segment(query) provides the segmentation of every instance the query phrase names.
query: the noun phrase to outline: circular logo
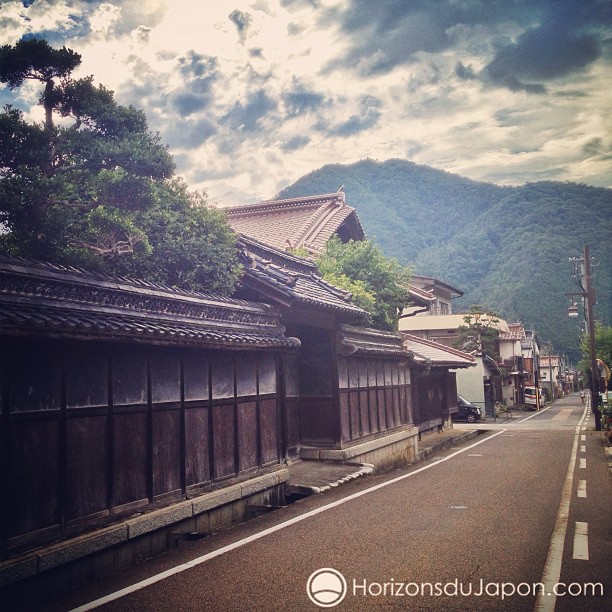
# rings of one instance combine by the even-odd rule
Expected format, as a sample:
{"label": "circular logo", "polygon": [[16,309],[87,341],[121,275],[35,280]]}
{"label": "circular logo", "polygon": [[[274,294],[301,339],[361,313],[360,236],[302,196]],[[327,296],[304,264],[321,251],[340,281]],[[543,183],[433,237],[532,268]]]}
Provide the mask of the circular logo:
{"label": "circular logo", "polygon": [[347,585],[344,576],[339,572],[332,568],[322,568],[312,573],[308,579],[306,588],[309,599],[315,604],[320,607],[333,607],[339,604],[345,598],[347,591]]}

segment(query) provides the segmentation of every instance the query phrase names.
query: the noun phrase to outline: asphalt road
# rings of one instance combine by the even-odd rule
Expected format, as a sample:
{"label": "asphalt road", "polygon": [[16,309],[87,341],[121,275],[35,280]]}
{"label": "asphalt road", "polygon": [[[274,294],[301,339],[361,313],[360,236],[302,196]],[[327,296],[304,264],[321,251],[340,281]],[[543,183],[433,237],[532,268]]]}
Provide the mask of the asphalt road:
{"label": "asphalt road", "polygon": [[[321,495],[313,496],[278,511],[195,543],[184,543],[175,551],[72,593],[48,605],[48,610],[68,610],[82,605],[107,611],[229,611],[318,610],[306,591],[318,602],[333,602],[344,593],[337,610],[407,609],[412,610],[612,610],[612,489],[600,432],[594,432],[592,415],[579,427],[584,410],[577,395],[559,401],[539,414],[523,413],[506,422],[486,423],[487,433],[457,448],[453,448],[411,468],[356,480]],[[565,582],[556,589],[566,596],[536,595],[540,582],[546,582],[544,592],[552,592],[554,583]],[[584,583],[595,583],[594,597]],[[334,572],[318,572],[329,567]]]}

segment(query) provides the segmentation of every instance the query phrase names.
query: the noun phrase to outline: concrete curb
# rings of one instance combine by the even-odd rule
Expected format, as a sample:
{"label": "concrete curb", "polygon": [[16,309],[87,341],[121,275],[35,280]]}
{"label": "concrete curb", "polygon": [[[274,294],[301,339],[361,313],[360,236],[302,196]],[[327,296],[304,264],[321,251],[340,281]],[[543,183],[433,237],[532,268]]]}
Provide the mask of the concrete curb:
{"label": "concrete curb", "polygon": [[424,448],[417,453],[416,462],[421,461],[441,451],[460,443],[468,441],[479,436],[483,432],[480,430],[475,430],[471,431],[465,432],[444,439],[439,442],[434,444],[430,447]]}
{"label": "concrete curb", "polygon": [[329,483],[321,486],[309,485],[296,485],[286,484],[285,487],[287,492],[291,494],[309,495],[314,494],[318,494],[326,491],[358,478],[373,473],[375,465],[365,463],[361,464],[357,463],[355,466],[355,471]]}

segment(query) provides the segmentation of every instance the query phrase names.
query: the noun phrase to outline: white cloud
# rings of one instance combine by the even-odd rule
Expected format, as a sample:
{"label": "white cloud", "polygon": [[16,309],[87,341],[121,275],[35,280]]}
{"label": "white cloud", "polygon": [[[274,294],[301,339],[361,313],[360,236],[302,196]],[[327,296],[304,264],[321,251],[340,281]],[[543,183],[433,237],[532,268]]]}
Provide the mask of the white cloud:
{"label": "white cloud", "polygon": [[[0,4],[0,39],[13,44],[21,34],[52,33],[51,44],[75,49],[84,57],[78,76],[93,74],[96,81],[115,91],[119,102],[145,109],[152,130],[161,132],[176,156],[179,170],[192,187],[206,189],[212,200],[228,205],[269,197],[304,174],[328,163],[349,163],[368,157],[382,160],[402,156],[475,179],[517,184],[544,177],[612,186],[612,166],[608,157],[612,135],[609,115],[611,74],[604,55],[579,72],[547,80],[545,96],[510,90],[483,78],[483,71],[501,49],[517,42],[528,27],[538,25],[528,1],[498,6],[499,14],[475,15],[469,12],[470,3],[449,2],[452,9],[464,7],[467,12],[453,18],[452,11],[418,15],[422,28],[437,32],[437,46],[427,51],[425,38],[408,53],[400,47],[407,31],[417,23],[408,5],[384,5],[402,11],[401,19],[391,20],[393,36],[376,38],[378,18],[383,23],[382,11],[362,16],[365,0],[323,0],[319,1],[245,0],[194,3],[190,0],[148,0],[136,3],[125,0],[93,3],[78,0],[36,1],[28,7],[11,1]],[[352,30],[345,25],[349,15],[364,24],[365,29]],[[21,91],[23,103],[35,103],[35,89]],[[546,18],[547,1],[542,0],[538,19]],[[373,69],[383,64],[388,71],[379,75]],[[334,62],[343,69],[329,69]]]}

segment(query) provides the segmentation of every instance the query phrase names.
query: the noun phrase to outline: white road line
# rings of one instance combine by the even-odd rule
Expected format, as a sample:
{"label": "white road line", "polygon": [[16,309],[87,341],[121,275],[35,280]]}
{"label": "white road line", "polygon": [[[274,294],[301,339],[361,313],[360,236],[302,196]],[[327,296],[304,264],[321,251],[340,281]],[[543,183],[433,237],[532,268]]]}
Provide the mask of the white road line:
{"label": "white road line", "polygon": [[585,453],[586,451],[586,447],[585,445],[581,445],[580,450],[581,453]]}
{"label": "white road line", "polygon": [[535,604],[534,612],[554,612],[556,601],[556,597],[553,586],[559,582],[563,557],[563,552],[573,488],[573,483],[577,454],[579,433],[583,422],[586,417],[586,408],[575,430],[573,444],[567,469],[560,502],[555,523],[551,537],[541,580],[545,588],[539,591]]}
{"label": "white road line", "polygon": [[340,499],[261,531],[180,565],[120,590],[73,609],[71,612],[85,612],[99,607],[145,588],[172,576],[183,572],[224,554],[283,529],[363,496],[401,481],[432,468],[451,459],[460,454],[470,450],[504,433],[505,429],[500,431],[411,472]]}
{"label": "white road line", "polygon": [[586,458],[580,458],[579,468],[582,469],[586,469]]}
{"label": "white road line", "polygon": [[537,416],[548,410],[553,406],[551,405],[546,408],[542,409],[538,412],[537,411],[533,414],[518,421],[519,424],[524,422]]}
{"label": "white road line", "polygon": [[578,484],[577,493],[577,497],[587,498],[586,485],[586,480],[579,480]]}
{"label": "white road line", "polygon": [[583,434],[581,436],[581,441],[584,442],[586,441],[586,436],[587,435]]}
{"label": "white road line", "polygon": [[580,560],[589,560],[588,539],[588,523],[584,522],[577,522],[575,524],[574,540],[573,545],[573,558]]}

